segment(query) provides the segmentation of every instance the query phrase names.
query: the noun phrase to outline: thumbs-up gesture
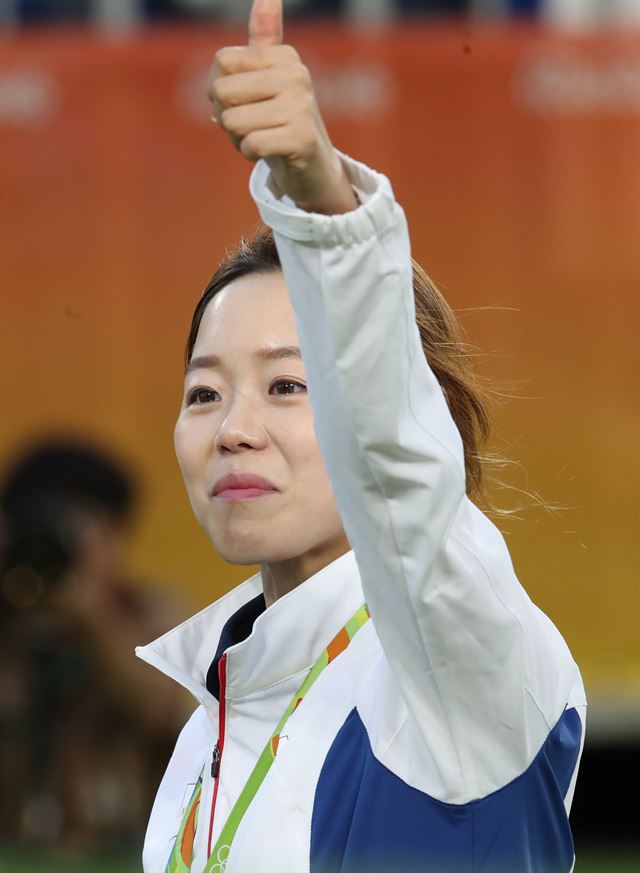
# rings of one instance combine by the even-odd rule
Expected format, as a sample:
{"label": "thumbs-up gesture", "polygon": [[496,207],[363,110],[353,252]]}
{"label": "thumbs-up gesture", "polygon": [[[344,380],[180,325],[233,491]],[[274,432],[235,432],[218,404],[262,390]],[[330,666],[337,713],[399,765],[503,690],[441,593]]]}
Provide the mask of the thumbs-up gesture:
{"label": "thumbs-up gesture", "polygon": [[248,45],[223,48],[215,56],[207,91],[213,107],[213,118],[229,135],[236,148],[251,162],[263,158],[267,161],[279,187],[302,209],[329,214],[346,212],[356,207],[355,196],[327,133],[315,97],[309,72],[293,47],[283,44],[282,0],[254,0],[250,16]]}

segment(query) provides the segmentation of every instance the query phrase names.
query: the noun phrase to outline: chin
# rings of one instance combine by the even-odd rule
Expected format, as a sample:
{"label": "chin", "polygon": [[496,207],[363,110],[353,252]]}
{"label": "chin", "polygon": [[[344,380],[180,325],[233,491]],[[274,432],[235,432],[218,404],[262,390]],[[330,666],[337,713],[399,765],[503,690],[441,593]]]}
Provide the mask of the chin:
{"label": "chin", "polygon": [[222,535],[217,531],[215,535],[209,531],[210,538],[216,550],[223,559],[229,563],[237,565],[249,565],[262,564],[286,560],[293,557],[297,554],[283,548],[276,548],[273,543],[265,543],[265,538],[257,536],[255,530],[240,533],[236,532],[226,532]]}

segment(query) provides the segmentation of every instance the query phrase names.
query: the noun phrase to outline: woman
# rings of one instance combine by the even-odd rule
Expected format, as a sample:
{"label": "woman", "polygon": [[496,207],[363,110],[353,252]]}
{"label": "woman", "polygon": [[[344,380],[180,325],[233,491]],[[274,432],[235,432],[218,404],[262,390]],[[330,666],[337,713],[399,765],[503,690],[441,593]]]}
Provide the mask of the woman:
{"label": "woman", "polygon": [[501,535],[468,498],[479,475],[472,431],[483,412],[454,377],[456,347],[444,305],[432,300],[433,329],[426,356],[445,365],[429,369],[416,322],[409,243],[404,217],[385,178],[333,150],[317,108],[307,72],[292,48],[281,45],[281,12],[275,0],[255,0],[248,46],[221,50],[216,57],[209,90],[215,118],[246,157],[257,162],[250,187],[263,219],[273,230],[279,261],[270,255],[268,234],[242,250],[217,272],[196,311],[188,347],[184,400],[175,435],[177,453],[195,514],[224,559],[261,566],[261,572],[138,654],[186,686],[201,704],[181,734],[153,808],[143,855],[146,873],[168,871],[405,871],[509,873],[571,871],[574,852],[567,818],[583,739],[585,699],[579,672],[556,628],[530,601],[516,579]]}

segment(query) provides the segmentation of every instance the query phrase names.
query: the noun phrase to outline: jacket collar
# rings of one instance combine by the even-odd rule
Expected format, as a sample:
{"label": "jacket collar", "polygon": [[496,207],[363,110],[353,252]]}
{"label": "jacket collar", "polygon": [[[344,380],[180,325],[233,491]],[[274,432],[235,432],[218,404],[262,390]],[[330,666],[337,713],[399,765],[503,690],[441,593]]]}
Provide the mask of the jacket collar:
{"label": "jacket collar", "polygon": [[194,616],[148,645],[136,648],[136,655],[186,687],[209,712],[217,708],[214,698],[219,692],[217,680],[217,662],[226,650],[227,697],[237,699],[275,685],[310,667],[322,650],[364,601],[355,555],[350,551],[337,559],[266,609],[262,593],[262,578],[258,573]]}

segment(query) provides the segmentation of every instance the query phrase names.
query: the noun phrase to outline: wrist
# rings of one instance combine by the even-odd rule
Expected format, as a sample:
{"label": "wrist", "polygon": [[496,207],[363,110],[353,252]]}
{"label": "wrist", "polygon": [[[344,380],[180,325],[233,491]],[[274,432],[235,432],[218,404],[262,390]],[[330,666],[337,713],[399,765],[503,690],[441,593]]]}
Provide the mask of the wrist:
{"label": "wrist", "polygon": [[353,188],[338,154],[332,150],[329,166],[322,169],[318,176],[319,181],[314,187],[314,191],[308,196],[301,196],[295,199],[296,205],[302,210],[319,214],[332,215],[343,214],[355,210],[361,204]]}
{"label": "wrist", "polygon": [[329,215],[333,215],[344,214],[357,209],[360,204],[358,197],[352,188],[350,186],[345,190],[340,192],[336,192],[335,196],[329,197],[323,196],[321,200],[296,201],[296,206],[300,209],[310,213]]}

